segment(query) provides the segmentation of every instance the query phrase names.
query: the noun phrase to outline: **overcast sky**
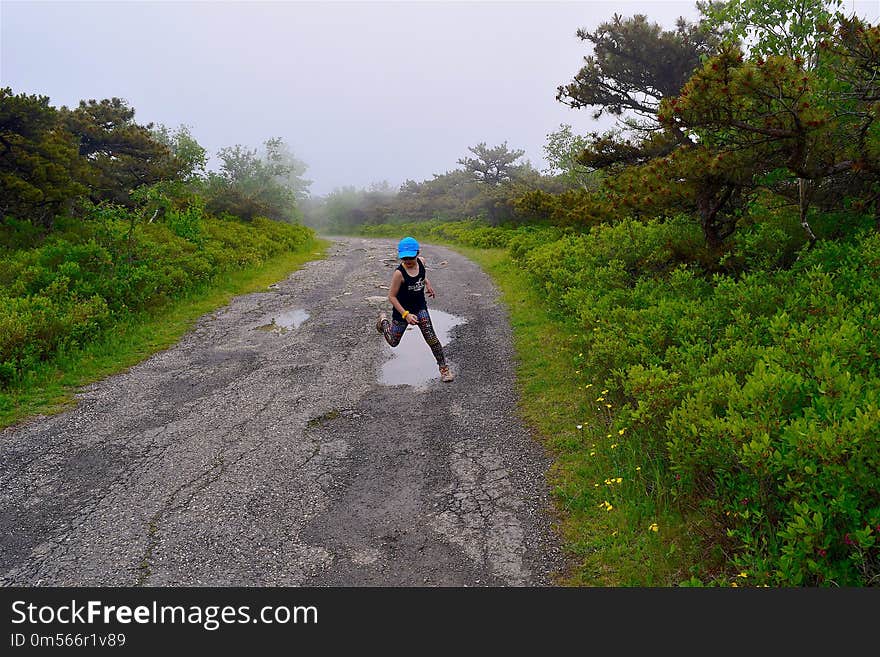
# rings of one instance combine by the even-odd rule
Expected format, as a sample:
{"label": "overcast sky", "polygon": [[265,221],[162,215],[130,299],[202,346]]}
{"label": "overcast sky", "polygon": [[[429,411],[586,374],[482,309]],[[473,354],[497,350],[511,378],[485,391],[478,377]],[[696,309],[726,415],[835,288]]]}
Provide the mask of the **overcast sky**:
{"label": "overcast sky", "polygon": [[[627,17],[640,12],[670,29],[678,16],[697,18],[695,3],[663,0],[497,1],[393,2],[216,1],[208,2],[109,0],[97,2],[0,0],[0,82],[14,91],[49,96],[52,106],[76,106],[82,99],[124,98],[136,111],[135,121],[176,127],[184,123],[212,156],[222,147],[238,144],[259,149],[268,138],[281,137],[308,167],[305,177],[313,180],[310,193],[320,196],[346,184],[360,188],[384,181],[396,187],[408,179],[420,181],[459,167],[455,160],[468,155],[468,147],[483,142],[519,148],[537,169],[546,168],[543,150],[547,134],[567,122],[580,134],[610,126],[593,124],[587,110],[572,110],[554,99],[557,86],[569,82],[580,67],[589,45],[575,37],[578,27],[592,29],[617,12]],[[877,22],[879,1],[846,0],[844,5]]]}

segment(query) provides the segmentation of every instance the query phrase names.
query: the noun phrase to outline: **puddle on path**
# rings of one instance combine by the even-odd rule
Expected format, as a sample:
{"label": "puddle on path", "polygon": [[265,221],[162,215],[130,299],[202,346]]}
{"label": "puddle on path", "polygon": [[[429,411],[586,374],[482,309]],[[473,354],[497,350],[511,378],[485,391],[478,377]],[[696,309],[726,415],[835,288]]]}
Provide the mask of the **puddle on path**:
{"label": "puddle on path", "polygon": [[309,318],[309,314],[304,309],[294,309],[282,312],[272,317],[270,323],[257,327],[258,330],[275,331],[280,333],[284,333],[288,330],[297,328],[305,321]]}
{"label": "puddle on path", "polygon": [[[431,350],[425,341],[418,327],[412,326],[408,328],[397,347],[392,348],[382,339],[383,348],[392,357],[382,366],[378,381],[384,385],[409,385],[419,388],[425,387],[428,382],[439,377],[438,367]],[[439,310],[429,309],[434,330],[445,350],[448,344],[450,331],[453,327],[466,323],[466,319]]]}

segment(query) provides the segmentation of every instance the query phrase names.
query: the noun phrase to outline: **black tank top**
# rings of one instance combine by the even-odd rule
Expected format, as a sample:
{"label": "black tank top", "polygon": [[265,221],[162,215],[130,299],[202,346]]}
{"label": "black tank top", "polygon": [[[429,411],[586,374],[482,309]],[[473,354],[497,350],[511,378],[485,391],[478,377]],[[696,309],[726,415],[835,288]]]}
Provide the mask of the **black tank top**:
{"label": "black tank top", "polygon": [[[417,260],[419,267],[418,272],[416,276],[410,276],[407,272],[405,267],[401,263],[397,269],[402,273],[403,279],[397,294],[397,298],[403,308],[411,313],[416,313],[420,310],[427,309],[424,290],[425,284],[425,268],[421,261]],[[395,307],[393,311],[392,318],[398,321],[405,321]]]}

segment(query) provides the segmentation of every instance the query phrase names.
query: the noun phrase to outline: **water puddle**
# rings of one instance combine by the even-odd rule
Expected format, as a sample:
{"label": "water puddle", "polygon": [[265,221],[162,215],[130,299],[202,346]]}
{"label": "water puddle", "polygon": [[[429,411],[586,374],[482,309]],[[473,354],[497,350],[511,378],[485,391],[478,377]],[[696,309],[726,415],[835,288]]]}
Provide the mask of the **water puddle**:
{"label": "water puddle", "polygon": [[[433,379],[439,379],[438,366],[431,350],[425,341],[418,327],[410,325],[396,348],[392,348],[382,340],[385,351],[392,357],[382,366],[378,382],[385,385],[410,385],[421,389]],[[466,323],[465,319],[442,311],[430,309],[430,313],[435,332],[444,348],[448,345],[451,328]]]}
{"label": "water puddle", "polygon": [[308,319],[310,315],[304,309],[294,309],[282,312],[272,317],[271,321],[267,324],[257,327],[257,330],[274,331],[279,333],[283,333],[289,330],[298,328],[302,323]]}

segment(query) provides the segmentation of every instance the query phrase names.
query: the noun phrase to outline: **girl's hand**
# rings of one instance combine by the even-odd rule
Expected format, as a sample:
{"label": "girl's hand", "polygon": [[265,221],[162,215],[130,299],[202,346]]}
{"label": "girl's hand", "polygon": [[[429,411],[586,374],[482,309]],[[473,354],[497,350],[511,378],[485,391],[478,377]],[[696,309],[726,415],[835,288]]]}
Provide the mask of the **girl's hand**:
{"label": "girl's hand", "polygon": [[408,324],[414,325],[418,324],[418,319],[417,315],[411,313],[407,315],[406,320]]}
{"label": "girl's hand", "polygon": [[431,283],[427,283],[426,286],[426,293],[429,297],[434,298],[435,296],[435,292],[433,288],[430,284]]}

